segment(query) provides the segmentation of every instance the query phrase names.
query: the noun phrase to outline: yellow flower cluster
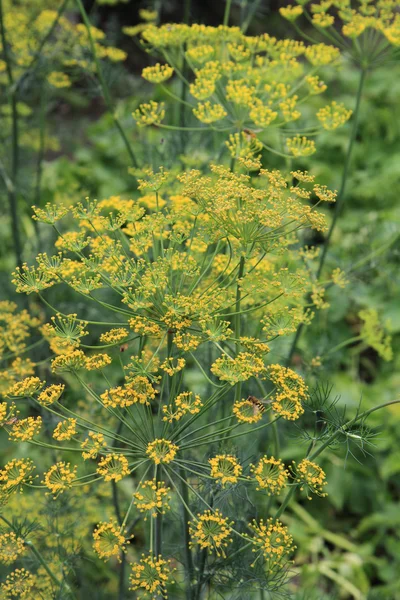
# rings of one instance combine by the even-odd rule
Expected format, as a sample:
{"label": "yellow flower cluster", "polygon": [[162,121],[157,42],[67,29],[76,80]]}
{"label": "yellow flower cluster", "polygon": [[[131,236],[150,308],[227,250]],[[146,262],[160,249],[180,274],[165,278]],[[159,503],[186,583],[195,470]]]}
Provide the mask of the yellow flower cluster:
{"label": "yellow flower cluster", "polygon": [[111,519],[110,521],[99,523],[93,533],[93,547],[97,555],[102,559],[106,561],[113,557],[121,563],[121,553],[126,552],[126,546],[128,542],[123,532],[115,520]]}
{"label": "yellow flower cluster", "polygon": [[182,392],[174,399],[174,403],[163,407],[163,411],[164,415],[163,420],[172,423],[173,421],[177,421],[187,414],[198,414],[202,408],[203,404],[199,395],[192,392]]}
{"label": "yellow flower cluster", "polygon": [[276,387],[276,393],[273,400],[272,405],[273,410],[279,415],[288,420],[296,420],[303,414],[304,410],[300,403],[308,397],[308,389],[302,377],[290,368],[284,367],[278,364],[268,366],[268,374],[270,379]]}
{"label": "yellow flower cluster", "polygon": [[[17,306],[14,302],[4,301],[0,301],[0,360],[7,353],[18,353],[22,351],[26,348],[26,340],[29,338],[31,329],[39,325],[39,320],[30,316],[26,309],[17,313]],[[1,372],[1,377],[4,377],[4,372]]]}
{"label": "yellow flower cluster", "polygon": [[220,120],[227,116],[227,112],[226,111],[221,104],[216,103],[212,103],[209,101],[203,103],[199,102],[196,108],[193,109],[193,113],[198,120],[206,124],[210,124]]}
{"label": "yellow flower cluster", "polygon": [[77,420],[74,418],[69,418],[65,420],[60,422],[59,422],[53,432],[53,438],[60,441],[70,440],[73,436],[77,434]]}
{"label": "yellow flower cluster", "polygon": [[300,491],[306,489],[308,498],[311,499],[308,495],[309,491],[323,497],[327,495],[327,494],[323,492],[324,486],[327,485],[326,476],[323,470],[315,463],[307,459],[304,459],[293,468],[294,471],[295,482],[301,486]]}
{"label": "yellow flower cluster", "polygon": [[246,400],[236,401],[233,406],[233,413],[238,420],[239,421],[245,423],[256,423],[262,419],[262,415],[265,409],[261,402],[260,402],[255,398],[251,397]]}
{"label": "yellow flower cluster", "polygon": [[[151,24],[140,31],[144,44],[153,50],[157,49],[172,64],[145,68],[146,78],[155,82],[163,81],[164,73],[162,69],[179,69],[181,60],[185,58],[195,77],[194,81],[189,84],[189,91],[196,103],[192,110],[195,117],[208,126],[223,119],[231,131],[252,131],[258,137],[270,127],[283,127],[285,123],[297,121],[301,116],[298,106],[307,99],[310,88],[312,94],[325,92],[326,84],[320,83],[315,71],[318,67],[336,63],[340,53],[335,47],[322,44],[306,46],[301,42],[290,40],[279,40],[266,34],[251,36],[243,34],[239,28],[223,26],[215,27],[197,25],[167,24],[159,27]],[[135,110],[134,116],[139,126],[160,124],[165,115],[164,108],[152,101]],[[294,156],[306,156],[312,153],[314,143],[308,139],[308,143],[290,142],[287,146]],[[303,11],[302,6],[281,8],[282,15],[294,21]],[[124,30],[129,34],[135,34],[130,30]],[[173,73],[168,70],[166,78]]]}
{"label": "yellow flower cluster", "polygon": [[262,456],[256,465],[251,465],[250,470],[258,484],[257,490],[266,490],[269,495],[278,495],[287,484],[289,473],[281,459],[275,459],[274,457]]}
{"label": "yellow flower cluster", "polygon": [[173,571],[169,562],[164,560],[161,556],[156,557],[151,554],[148,556],[142,555],[140,561],[132,565],[132,572],[129,579],[131,585],[130,589],[134,591],[139,591],[144,598],[148,598],[152,600],[157,600],[158,597],[168,598],[167,589],[166,587],[168,583],[172,583],[171,574]]}
{"label": "yellow flower cluster", "polygon": [[331,104],[324,107],[319,110],[316,114],[317,118],[325,129],[329,131],[333,130],[341,126],[349,120],[352,114],[352,111],[347,109],[343,104],[340,104],[335,101],[334,100]]}
{"label": "yellow flower cluster", "polygon": [[58,496],[58,495],[71,488],[76,478],[77,466],[71,467],[70,463],[66,463],[61,461],[50,467],[48,471],[44,473],[44,478],[42,482],[50,491],[55,500]]}
{"label": "yellow flower cluster", "polygon": [[263,360],[252,354],[247,352],[241,352],[233,359],[224,355],[217,359],[213,364],[211,368],[212,373],[217,376],[220,380],[229,382],[232,386],[241,381],[245,381],[252,377],[257,377],[261,375],[266,371]]}
{"label": "yellow flower cluster", "polygon": [[385,330],[385,328],[380,321],[378,311],[372,308],[370,309],[364,309],[359,312],[359,317],[363,322],[360,333],[361,336],[366,343],[377,351],[379,355],[386,361],[392,360],[393,356],[393,351],[391,345],[391,337]]}
{"label": "yellow flower cluster", "polygon": [[211,468],[210,475],[219,482],[223,487],[227,484],[236,484],[243,470],[236,457],[232,455],[220,454],[208,460]]}
{"label": "yellow flower cluster", "polygon": [[265,523],[262,519],[258,522],[254,521],[249,525],[253,532],[252,542],[255,546],[253,552],[262,554],[266,562],[266,567],[271,574],[278,569],[284,567],[287,557],[292,553],[295,548],[292,536],[288,533],[288,529],[279,521],[275,521],[269,518]]}
{"label": "yellow flower cluster", "polygon": [[149,67],[144,68],[142,71],[142,77],[148,81],[152,83],[161,83],[169,79],[173,75],[174,69],[167,64],[163,65],[156,63],[156,65]]}
{"label": "yellow flower cluster", "polygon": [[167,373],[171,377],[182,370],[186,366],[186,362],[184,358],[180,358],[168,357],[160,365],[160,369]]}
{"label": "yellow flower cluster", "polygon": [[100,342],[107,344],[117,344],[123,341],[128,338],[129,334],[128,330],[124,328],[114,328],[104,333],[100,337]]}
{"label": "yellow flower cluster", "polygon": [[0,471],[0,497],[1,501],[5,500],[9,494],[16,492],[22,492],[24,486],[33,482],[33,472],[35,468],[32,459],[11,459]]}
{"label": "yellow flower cluster", "polygon": [[88,436],[81,444],[82,454],[83,460],[92,459],[96,459],[98,454],[107,446],[103,433],[97,433],[92,431],[88,431]]}
{"label": "yellow flower cluster", "polygon": [[14,384],[10,389],[7,395],[10,397],[20,398],[33,396],[35,394],[46,384],[37,377],[29,377]]}
{"label": "yellow flower cluster", "polygon": [[28,417],[24,419],[18,420],[13,424],[9,432],[9,439],[15,441],[28,441],[32,440],[34,436],[38,435],[41,429],[42,425],[42,418],[39,416],[35,417]]}
{"label": "yellow flower cluster", "polygon": [[19,537],[12,531],[0,534],[0,562],[4,564],[8,565],[12,563],[17,560],[18,556],[22,554],[25,550],[24,541],[21,537]]}
{"label": "yellow flower cluster", "polygon": [[215,551],[218,556],[226,557],[225,549],[230,544],[232,540],[230,536],[233,523],[223,516],[217,508],[215,511],[209,510],[197,515],[196,520],[189,523],[189,531],[191,538],[190,546],[198,545],[201,549],[205,549],[210,552]]}
{"label": "yellow flower cluster", "polygon": [[166,486],[164,482],[154,479],[148,480],[140,484],[137,490],[133,495],[135,505],[140,512],[149,512],[152,518],[156,518],[158,513],[164,514],[170,507],[169,502],[171,498],[169,492],[170,492],[170,488]]}
{"label": "yellow flower cluster", "polygon": [[5,582],[1,584],[0,588],[2,595],[6,600],[14,598],[18,598],[21,600],[30,600],[32,597],[32,591],[36,584],[37,580],[37,577],[24,568],[17,568],[6,577]]}
{"label": "yellow flower cluster", "polygon": [[49,406],[58,401],[62,394],[65,388],[65,384],[52,384],[41,391],[37,398],[38,403],[45,407]]}
{"label": "yellow flower cluster", "polygon": [[151,125],[157,125],[161,123],[165,116],[165,111],[163,103],[158,103],[152,100],[148,103],[145,103],[140,105],[132,114],[138,126],[141,127]]}
{"label": "yellow flower cluster", "polygon": [[147,456],[153,460],[156,465],[161,464],[167,464],[173,461],[179,449],[177,445],[168,440],[164,439],[155,439],[147,445],[146,452]]}
{"label": "yellow flower cluster", "polygon": [[150,401],[155,399],[156,395],[156,391],[146,376],[137,376],[123,386],[111,388],[105,392],[100,396],[105,406],[115,408],[120,407],[122,408],[130,406],[137,403],[146,405],[150,405]]}
{"label": "yellow flower cluster", "polygon": [[129,464],[127,459],[124,455],[120,454],[113,453],[108,455],[104,457],[99,461],[97,469],[97,473],[103,477],[105,481],[113,481],[117,482],[130,473]]}

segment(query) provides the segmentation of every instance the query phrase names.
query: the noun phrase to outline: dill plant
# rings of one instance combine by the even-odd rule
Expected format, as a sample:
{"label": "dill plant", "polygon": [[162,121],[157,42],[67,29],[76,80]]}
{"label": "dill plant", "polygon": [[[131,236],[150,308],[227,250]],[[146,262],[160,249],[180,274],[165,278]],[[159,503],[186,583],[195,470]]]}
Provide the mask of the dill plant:
{"label": "dill plant", "polygon": [[[326,411],[299,374],[277,362],[274,346],[279,339],[294,332],[299,324],[312,318],[305,299],[311,284],[296,258],[298,237],[306,227],[324,232],[327,220],[317,205],[334,200],[334,193],[320,187],[310,174],[295,170],[289,175],[260,168],[258,175],[248,175],[245,161],[238,161],[237,172],[215,164],[207,175],[193,169],[174,178],[162,168],[157,173],[149,169],[139,183],[140,195],[133,200],[113,197],[99,201],[87,199],[69,207],[50,205],[34,209],[36,219],[55,228],[57,254],[39,254],[36,266],[17,268],[13,278],[18,292],[37,295],[55,317],[39,327],[53,354],[47,380],[32,374],[9,385],[2,408],[3,424],[11,441],[25,442],[42,449],[48,467],[37,469],[30,459],[12,459],[0,472],[0,489],[3,505],[26,486],[33,486],[57,501],[78,489],[111,482],[115,515],[97,523],[93,531],[93,549],[102,560],[130,561],[129,588],[143,597],[154,598],[181,595],[199,599],[206,584],[218,591],[239,588],[244,593],[284,594],[294,547],[292,536],[280,518],[297,489],[307,497],[325,496],[326,477],[316,460],[323,450],[341,439],[357,441],[356,426],[368,416],[362,412],[349,421],[330,407]],[[280,437],[298,429],[304,413],[315,414],[315,402],[319,403],[318,423],[324,418],[327,426],[316,436],[306,427],[303,436],[311,442],[301,461],[289,464],[280,457]],[[55,286],[72,289],[82,303],[82,315],[64,313],[50,303],[49,290]],[[34,590],[35,576],[15,571],[3,585],[4,592],[19,584]],[[41,415],[9,419],[10,409],[27,398]],[[68,388],[78,384],[85,400],[71,407]],[[86,318],[92,303],[101,319]],[[237,512],[237,494],[249,498]],[[130,492],[121,494],[120,485],[128,480]],[[312,206],[307,199],[312,192],[319,199]],[[124,571],[119,590],[125,595]],[[181,536],[182,548],[176,549],[176,536]]]}
{"label": "dill plant", "polygon": [[[310,389],[303,377],[283,363],[280,341],[310,322],[316,310],[326,308],[325,290],[333,284],[343,288],[347,275],[336,268],[326,279],[312,277],[307,264],[318,256],[313,249],[298,249],[306,228],[325,233],[329,224],[321,204],[335,203],[336,193],[316,182],[313,175],[291,166],[292,160],[312,155],[316,148],[312,137],[345,124],[352,111],[334,102],[316,111],[310,125],[297,126],[304,103],[327,88],[319,73],[322,66],[339,64],[341,45],[277,40],[268,36],[247,36],[226,22],[220,27],[154,24],[157,15],[149,10],[142,15],[146,23],[139,27],[145,47],[162,55],[165,63],[144,68],[143,76],[179,104],[179,123],[163,123],[171,111],[152,98],[133,113],[137,125],[187,133],[218,133],[229,153],[231,167],[212,165],[203,170],[135,169],[139,184],[133,200],[117,196],[64,206],[57,203],[34,207],[36,222],[54,227],[56,254],[39,253],[36,266],[21,265],[13,275],[17,292],[36,295],[51,318],[42,322],[10,303],[1,303],[1,350],[7,365],[3,372],[0,420],[12,443],[28,443],[42,451],[43,465],[35,466],[31,458],[11,458],[0,471],[0,497],[5,510],[16,505],[16,494],[28,488],[54,506],[79,501],[84,508],[79,534],[92,528],[91,547],[100,559],[119,566],[119,599],[133,594],[149,598],[184,597],[200,600],[206,587],[215,597],[225,592],[251,597],[260,591],[273,597],[285,597],[295,548],[290,530],[281,520],[294,494],[325,497],[326,477],[317,460],[323,451],[340,443],[361,448],[370,436],[364,420],[381,405],[349,418],[329,400],[329,389]],[[76,552],[71,532],[62,543],[63,553],[46,550],[53,560],[43,557],[32,541],[32,529],[0,515],[6,527],[0,534],[0,558],[7,566],[31,551],[40,566],[35,573],[17,565],[1,585],[4,597],[76,597],[73,570],[64,566]],[[102,36],[90,24],[82,2],[76,1],[84,22],[80,27],[108,108],[136,166],[136,158],[116,115],[99,59],[107,52],[98,41]],[[390,359],[390,344],[373,312],[363,311],[364,327],[356,341],[368,340]],[[37,329],[50,348],[51,358],[38,366],[18,356],[40,342],[27,343],[30,328]],[[292,463],[281,455],[281,442],[293,433],[308,444],[302,459]],[[262,168],[264,149],[288,161],[283,171]],[[49,289],[57,286],[76,295],[73,314]],[[46,81],[59,90],[70,84],[66,72],[52,70]],[[103,487],[109,491],[93,504],[86,498]],[[291,20],[303,12],[302,6],[282,13]],[[180,80],[179,96],[170,81],[174,75]],[[396,41],[395,18],[391,26],[390,44]],[[75,405],[71,400],[77,388],[83,399]],[[35,409],[35,415],[25,416],[24,403]],[[124,572],[127,560],[131,563],[129,575]],[[322,16],[313,20],[321,28]],[[182,150],[188,149],[182,134]]]}

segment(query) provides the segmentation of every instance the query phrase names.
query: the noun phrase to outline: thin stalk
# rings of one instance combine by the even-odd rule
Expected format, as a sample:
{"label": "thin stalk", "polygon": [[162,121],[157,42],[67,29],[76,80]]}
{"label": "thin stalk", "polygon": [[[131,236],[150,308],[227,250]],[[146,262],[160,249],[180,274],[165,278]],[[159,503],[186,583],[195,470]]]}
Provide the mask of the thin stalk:
{"label": "thin stalk", "polygon": [[82,0],[76,0],[77,6],[80,12],[88,33],[89,42],[99,79],[99,80],[106,106],[123,141],[133,165],[136,167],[138,163],[130,143],[120,122],[116,115],[108,86],[104,76],[100,61],[97,54],[94,40],[93,39],[91,31],[91,26],[89,18],[84,6]]}
{"label": "thin stalk", "polygon": [[10,181],[11,185],[7,186],[8,197],[12,228],[12,233],[15,255],[18,266],[22,266],[22,252],[18,214],[17,180],[18,176],[19,156],[19,130],[17,104],[17,91],[14,86],[14,81],[11,58],[9,51],[6,29],[5,29],[3,9],[3,2],[0,0],[0,22],[1,38],[6,69],[7,78],[9,89],[8,91],[12,122],[11,142],[12,146],[11,155],[11,172]]}
{"label": "thin stalk", "polygon": [[184,546],[185,561],[186,573],[185,572],[186,580],[186,594],[187,600],[193,600],[193,594],[192,583],[194,570],[192,553],[190,549],[190,540],[189,527],[188,523],[190,519],[189,513],[186,507],[189,503],[188,490],[186,483],[186,473],[184,468],[180,466],[179,470],[181,478],[181,491],[184,501],[182,504],[182,522]]}
{"label": "thin stalk", "polygon": [[[44,82],[42,82],[40,92],[40,102],[39,125],[39,148],[37,156],[36,169],[36,176],[33,205],[40,206],[41,186],[43,167],[43,163],[45,148],[45,139],[46,117],[46,94]],[[34,220],[34,224],[38,248],[39,251],[41,248],[39,226],[38,222]]]}
{"label": "thin stalk", "polygon": [[342,176],[341,184],[334,210],[334,214],[331,225],[326,238],[321,256],[317,273],[317,279],[319,279],[325,262],[327,251],[329,247],[331,238],[335,228],[344,200],[346,188],[350,167],[354,144],[358,129],[359,116],[359,112],[366,76],[366,69],[361,69],[356,99],[352,129],[346,155],[344,168]]}
{"label": "thin stalk", "polygon": [[232,0],[227,0],[226,3],[224,15],[223,24],[224,26],[228,26],[229,22],[231,8]]}

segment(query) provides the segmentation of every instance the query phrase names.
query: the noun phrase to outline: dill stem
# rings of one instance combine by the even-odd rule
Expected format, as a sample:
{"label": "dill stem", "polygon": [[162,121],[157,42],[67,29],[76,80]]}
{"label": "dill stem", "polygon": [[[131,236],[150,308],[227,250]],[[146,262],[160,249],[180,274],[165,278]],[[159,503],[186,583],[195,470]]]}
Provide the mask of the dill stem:
{"label": "dill stem", "polygon": [[232,0],[226,0],[226,5],[224,15],[223,25],[228,27],[229,21],[231,8]]}
{"label": "dill stem", "polygon": [[194,570],[193,565],[193,559],[189,544],[190,540],[189,527],[190,516],[186,506],[188,505],[189,501],[188,489],[187,485],[186,472],[183,466],[179,466],[179,470],[181,481],[181,493],[184,500],[182,504],[182,523],[184,543],[185,565],[186,587],[186,594],[187,600],[194,600],[193,595],[192,582]]}
{"label": "dill stem", "polygon": [[[36,164],[36,173],[34,195],[34,199],[33,204],[36,206],[40,206],[42,177],[43,169],[43,162],[45,150],[46,111],[46,92],[44,83],[42,80],[40,91],[40,101],[39,124],[39,147]],[[38,223],[35,218],[33,221],[34,225],[38,249],[40,251],[41,249],[40,232]]]}
{"label": "dill stem", "polygon": [[[156,558],[162,554],[162,513],[158,511],[155,520],[155,543],[154,541],[155,554]],[[155,466],[155,475],[156,485],[160,480],[160,473],[158,469],[156,464]]]}
{"label": "dill stem", "polygon": [[100,61],[97,54],[95,45],[91,31],[91,26],[89,18],[83,4],[82,0],[76,0],[76,3],[81,14],[83,21],[88,33],[89,42],[98,75],[100,84],[107,109],[112,117],[115,125],[120,135],[134,167],[138,165],[137,160],[130,143],[120,122],[116,115],[108,86],[104,76]]}
{"label": "dill stem", "polygon": [[17,104],[17,90],[14,85],[14,80],[10,55],[9,50],[7,36],[4,21],[3,4],[2,0],[0,0],[0,18],[1,40],[3,48],[4,59],[6,64],[6,71],[9,90],[8,88],[9,101],[11,112],[12,123],[11,142],[12,146],[11,157],[11,175],[9,179],[3,175],[6,185],[9,204],[14,249],[16,260],[18,266],[22,266],[22,252],[18,214],[17,180],[18,176],[19,156],[19,130]]}
{"label": "dill stem", "polygon": [[329,247],[332,235],[337,223],[337,220],[344,202],[346,188],[350,167],[353,151],[354,144],[358,129],[359,116],[359,112],[366,76],[366,72],[365,68],[362,68],[360,74],[355,106],[353,123],[345,160],[340,189],[334,209],[334,214],[330,228],[324,244],[323,249],[319,263],[317,274],[317,279],[319,280],[325,262],[327,251]]}

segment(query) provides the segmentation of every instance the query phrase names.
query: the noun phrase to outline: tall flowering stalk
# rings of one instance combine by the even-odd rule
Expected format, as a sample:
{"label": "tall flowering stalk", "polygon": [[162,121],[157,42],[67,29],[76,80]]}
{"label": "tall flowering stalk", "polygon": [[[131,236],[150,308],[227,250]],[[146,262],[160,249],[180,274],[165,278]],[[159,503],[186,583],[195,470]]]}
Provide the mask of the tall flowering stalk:
{"label": "tall flowering stalk", "polygon": [[[168,590],[185,588],[187,597],[197,599],[209,577],[218,588],[221,570],[230,565],[233,586],[239,557],[243,576],[238,584],[244,590],[281,590],[290,572],[293,538],[279,519],[297,488],[310,498],[315,494],[325,496],[326,476],[314,459],[340,436],[347,438],[349,425],[327,409],[325,419],[330,423],[298,464],[288,464],[272,452],[275,428],[286,421],[282,434],[298,428],[305,411],[316,413],[309,387],[299,374],[275,361],[275,343],[311,317],[304,300],[310,282],[296,260],[295,244],[303,228],[325,231],[327,221],[317,206],[335,195],[301,171],[292,172],[289,180],[280,172],[261,169],[257,177],[212,165],[209,175],[193,170],[174,178],[164,170],[145,172],[136,199],[111,198],[62,206],[35,207],[35,218],[52,226],[57,234],[55,256],[39,254],[36,267],[24,265],[13,274],[17,291],[38,296],[55,316],[40,328],[53,353],[47,382],[35,374],[10,383],[2,407],[3,425],[12,441],[23,441],[43,449],[46,465],[35,484],[35,464],[25,458],[8,462],[0,472],[0,491],[3,504],[24,487],[34,485],[56,500],[80,487],[111,482],[118,516],[98,523],[93,533],[93,549],[102,560],[131,560],[130,589],[147,598],[167,597]],[[81,300],[84,314],[93,303],[99,315],[98,321],[63,313],[50,303],[48,290],[56,285],[72,289]],[[183,551],[171,551],[174,508],[182,507],[181,538],[185,543]],[[16,412],[19,401],[28,398],[42,415],[24,417]],[[145,534],[144,554],[133,557],[130,548],[136,544],[138,518]],[[85,401],[75,408],[69,400],[69,384],[79,385]],[[234,504],[236,495],[245,490],[251,500],[238,515]],[[129,498],[114,495],[122,481],[130,481]],[[43,434],[43,420],[52,430],[50,439]],[[359,415],[349,423],[354,426],[364,415]]]}

